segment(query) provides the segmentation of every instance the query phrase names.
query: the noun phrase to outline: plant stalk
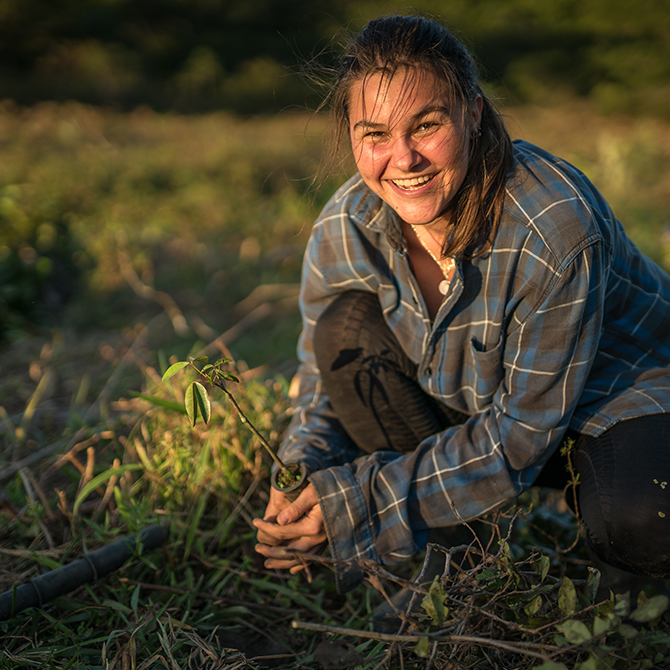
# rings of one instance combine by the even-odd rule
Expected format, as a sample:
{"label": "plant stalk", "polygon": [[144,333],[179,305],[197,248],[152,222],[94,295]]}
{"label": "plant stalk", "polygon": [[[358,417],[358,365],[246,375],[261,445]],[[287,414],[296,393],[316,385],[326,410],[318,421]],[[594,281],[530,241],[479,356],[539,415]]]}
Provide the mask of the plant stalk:
{"label": "plant stalk", "polygon": [[267,441],[246,416],[238,404],[230,391],[226,388],[225,383],[218,379],[216,379],[213,384],[221,389],[228,397],[242,422],[246,424],[258,439],[276,464],[282,471],[286,472],[287,468],[286,467],[280,458],[272,449]]}

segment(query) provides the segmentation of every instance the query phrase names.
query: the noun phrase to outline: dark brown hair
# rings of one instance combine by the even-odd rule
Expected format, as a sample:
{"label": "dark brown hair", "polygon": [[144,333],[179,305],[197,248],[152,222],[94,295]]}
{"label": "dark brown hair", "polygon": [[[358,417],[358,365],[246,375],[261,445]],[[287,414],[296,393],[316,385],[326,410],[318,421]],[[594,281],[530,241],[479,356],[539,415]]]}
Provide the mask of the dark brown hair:
{"label": "dark brown hair", "polygon": [[[391,76],[400,68],[417,68],[433,74],[444,87],[444,91],[453,107],[461,109],[464,132],[461,142],[461,151],[468,151],[468,166],[465,178],[452,203],[455,225],[444,243],[443,254],[472,256],[484,251],[494,236],[503,208],[506,180],[513,163],[513,151],[511,141],[499,112],[483,92],[478,81],[478,73],[473,59],[460,41],[438,22],[417,16],[392,16],[378,18],[370,22],[360,34],[352,38],[340,61],[336,81],[328,97],[335,123],[335,149],[339,150],[342,139],[349,133],[349,101],[352,85],[378,72]],[[478,95],[482,97],[483,103],[480,128],[473,127],[471,109]]]}

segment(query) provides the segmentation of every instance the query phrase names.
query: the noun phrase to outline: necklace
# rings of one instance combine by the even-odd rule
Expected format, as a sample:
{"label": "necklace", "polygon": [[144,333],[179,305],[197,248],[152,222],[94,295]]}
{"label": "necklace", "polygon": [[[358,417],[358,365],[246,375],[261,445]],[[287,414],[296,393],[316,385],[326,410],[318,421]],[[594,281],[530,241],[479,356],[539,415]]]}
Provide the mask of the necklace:
{"label": "necklace", "polygon": [[[442,259],[438,259],[421,235],[419,231],[423,232],[424,226],[420,227],[410,224],[411,227],[420,243],[440,268],[444,277],[444,279],[438,283],[438,290],[442,295],[446,295],[449,287],[451,276],[455,266],[455,262],[453,258],[449,257]],[[436,244],[438,242],[430,230],[425,230]]]}

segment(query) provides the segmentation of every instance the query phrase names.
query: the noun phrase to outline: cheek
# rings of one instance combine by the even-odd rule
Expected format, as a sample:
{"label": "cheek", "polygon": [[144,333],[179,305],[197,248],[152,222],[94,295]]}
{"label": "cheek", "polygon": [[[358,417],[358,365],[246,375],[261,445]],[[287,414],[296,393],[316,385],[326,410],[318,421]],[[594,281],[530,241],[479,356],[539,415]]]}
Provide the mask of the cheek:
{"label": "cheek", "polygon": [[429,156],[436,162],[447,165],[451,164],[456,160],[458,151],[458,142],[457,137],[451,136],[437,136],[428,140],[422,148],[424,155]]}
{"label": "cheek", "polygon": [[364,145],[357,147],[354,151],[354,158],[359,172],[364,175],[374,175],[378,164],[378,158],[377,153],[374,147]]}

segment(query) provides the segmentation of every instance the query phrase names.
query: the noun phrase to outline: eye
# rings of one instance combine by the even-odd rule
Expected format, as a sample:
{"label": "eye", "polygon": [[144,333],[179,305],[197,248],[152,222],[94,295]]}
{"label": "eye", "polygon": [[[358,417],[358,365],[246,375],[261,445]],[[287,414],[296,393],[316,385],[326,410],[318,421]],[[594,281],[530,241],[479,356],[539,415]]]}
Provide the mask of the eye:
{"label": "eye", "polygon": [[417,130],[420,132],[427,132],[433,129],[438,126],[438,123],[433,121],[428,121],[424,122],[419,125]]}

